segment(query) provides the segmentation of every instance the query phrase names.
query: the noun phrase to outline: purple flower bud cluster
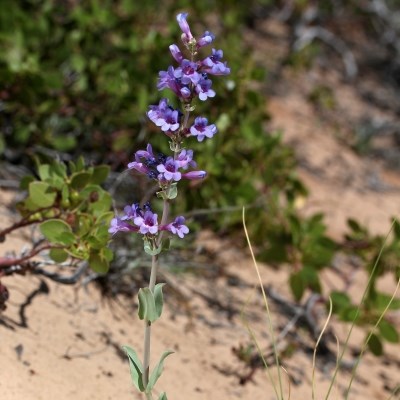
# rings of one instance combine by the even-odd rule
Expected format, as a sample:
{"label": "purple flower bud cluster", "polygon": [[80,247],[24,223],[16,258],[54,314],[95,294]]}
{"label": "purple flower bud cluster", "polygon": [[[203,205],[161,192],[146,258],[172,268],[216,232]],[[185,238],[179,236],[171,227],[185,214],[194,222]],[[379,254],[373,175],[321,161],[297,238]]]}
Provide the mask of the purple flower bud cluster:
{"label": "purple flower bud cluster", "polygon": [[[158,104],[149,106],[148,117],[170,140],[170,147],[173,153],[169,156],[153,152],[152,146],[148,144],[145,150],[139,150],[135,152],[133,161],[128,164],[128,169],[136,171],[157,182],[160,189],[158,195],[168,202],[177,196],[176,184],[183,179],[203,179],[206,175],[205,171],[196,169],[196,164],[193,158],[193,151],[182,146],[185,139],[195,137],[199,143],[206,139],[210,139],[218,132],[215,124],[209,123],[207,118],[198,116],[190,123],[190,114],[194,109],[193,103],[196,98],[203,102],[215,96],[210,75],[218,76],[230,74],[230,69],[223,60],[223,50],[212,49],[211,54],[204,58],[196,59],[199,51],[214,41],[215,37],[211,32],[205,31],[203,35],[197,39],[192,35],[187,19],[187,13],[182,13],[177,15],[177,21],[182,31],[181,40],[186,49],[188,56],[175,44],[170,45],[169,49],[173,58],[179,66],[169,66],[167,70],[160,72],[157,86],[158,90],[169,89],[176,95],[181,105],[181,109],[177,109],[170,105],[168,99],[162,98]],[[120,232],[138,232],[146,238],[158,247],[162,238],[157,239],[160,231],[167,231],[182,238],[189,232],[183,216],[176,217],[172,222],[159,224],[158,215],[153,212],[148,202],[141,208],[138,203],[124,208],[124,215],[115,217],[111,222],[109,232],[113,234]],[[161,221],[168,221],[168,215],[163,214]]]}

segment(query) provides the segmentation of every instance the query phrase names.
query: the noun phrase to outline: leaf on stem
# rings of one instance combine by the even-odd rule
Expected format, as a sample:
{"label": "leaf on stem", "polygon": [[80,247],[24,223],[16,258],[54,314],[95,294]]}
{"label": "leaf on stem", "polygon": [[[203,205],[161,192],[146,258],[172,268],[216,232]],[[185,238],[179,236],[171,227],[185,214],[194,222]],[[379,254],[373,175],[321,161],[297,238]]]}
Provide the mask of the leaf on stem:
{"label": "leaf on stem", "polygon": [[130,366],[130,369],[132,381],[135,386],[140,392],[144,392],[145,388],[143,382],[143,367],[135,351],[131,348],[127,346],[122,346],[123,349],[126,353],[128,357]]}
{"label": "leaf on stem", "polygon": [[[159,362],[158,363],[152,372],[147,386],[146,389],[147,392],[152,390],[155,384],[161,375],[161,374],[163,370],[163,366],[165,358],[174,352],[170,350],[166,350],[162,355]],[[163,399],[163,397],[160,398]]]}
{"label": "leaf on stem", "polygon": [[158,400],[168,400],[167,397],[166,393],[164,392],[162,392],[159,397]]}

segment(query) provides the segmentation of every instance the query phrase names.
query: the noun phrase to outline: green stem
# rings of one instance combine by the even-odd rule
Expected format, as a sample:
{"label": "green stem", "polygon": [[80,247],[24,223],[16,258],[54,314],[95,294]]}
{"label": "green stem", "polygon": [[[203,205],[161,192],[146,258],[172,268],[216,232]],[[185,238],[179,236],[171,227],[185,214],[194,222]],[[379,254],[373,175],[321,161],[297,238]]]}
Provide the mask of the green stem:
{"label": "green stem", "polygon": [[[143,377],[143,383],[146,388],[149,379],[150,363],[150,355],[151,333],[151,322],[145,319],[144,346],[143,369],[144,370]],[[149,288],[153,293],[156,282],[156,279],[158,267],[158,255],[154,255],[156,256],[152,256],[152,264],[149,284]],[[161,221],[161,225],[165,225],[169,217],[169,213],[170,205],[168,200],[164,200],[163,207],[163,212]],[[164,232],[161,232],[158,238],[156,243],[158,248],[161,244],[162,237]],[[145,393],[148,400],[152,399],[151,393]]]}

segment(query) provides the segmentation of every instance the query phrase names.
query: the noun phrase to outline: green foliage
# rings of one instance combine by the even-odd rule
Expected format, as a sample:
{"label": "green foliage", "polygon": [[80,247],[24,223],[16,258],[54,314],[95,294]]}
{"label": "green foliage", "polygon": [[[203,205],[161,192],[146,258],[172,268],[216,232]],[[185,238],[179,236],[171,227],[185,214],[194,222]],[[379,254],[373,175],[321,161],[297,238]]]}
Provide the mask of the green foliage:
{"label": "green foliage", "polygon": [[110,211],[111,203],[111,197],[100,185],[107,176],[110,169],[106,166],[85,167],[82,158],[76,164],[71,161],[68,165],[55,161],[51,163],[41,164],[37,159],[39,180],[32,176],[24,178],[21,182],[21,188],[27,190],[27,197],[16,206],[26,223],[38,223],[40,231],[49,244],[50,250],[49,256],[56,262],[66,261],[69,257],[80,260],[88,260],[90,267],[97,273],[106,273],[113,254],[107,247],[109,240],[108,226],[114,214]]}
{"label": "green foliage", "polygon": [[138,314],[140,319],[152,322],[152,323],[159,319],[162,313],[163,305],[163,294],[162,289],[165,284],[164,283],[160,283],[155,286],[153,293],[149,288],[143,288],[139,289],[138,295],[139,303]]}
{"label": "green foliage", "polygon": [[150,375],[148,384],[146,388],[146,391],[151,392],[155,384],[161,375],[163,370],[165,358],[171,354],[175,353],[169,349],[162,354],[159,361]]}
{"label": "green foliage", "polygon": [[123,350],[127,353],[128,358],[130,367],[131,377],[133,383],[137,389],[139,391],[144,393],[145,389],[143,382],[143,366],[140,360],[135,351],[131,348],[127,346],[122,346]]}

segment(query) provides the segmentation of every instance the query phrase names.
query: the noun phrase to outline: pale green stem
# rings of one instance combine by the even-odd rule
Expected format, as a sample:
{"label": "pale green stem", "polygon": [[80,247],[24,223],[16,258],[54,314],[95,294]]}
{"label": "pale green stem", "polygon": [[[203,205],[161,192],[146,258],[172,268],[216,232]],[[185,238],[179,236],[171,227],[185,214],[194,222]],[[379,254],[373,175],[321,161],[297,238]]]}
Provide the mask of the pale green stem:
{"label": "pale green stem", "polygon": [[[143,372],[143,383],[146,388],[149,378],[150,351],[151,335],[151,322],[145,319],[144,345]],[[153,293],[156,282],[156,279],[158,267],[158,255],[154,255],[152,258],[152,264],[149,284],[149,288]],[[164,200],[163,207],[163,212],[161,221],[161,225],[165,225],[168,219],[169,215],[170,204],[168,200]],[[163,232],[161,232],[158,238],[157,243],[157,247],[160,246],[163,234]],[[147,400],[151,400],[151,393],[146,393]]]}

